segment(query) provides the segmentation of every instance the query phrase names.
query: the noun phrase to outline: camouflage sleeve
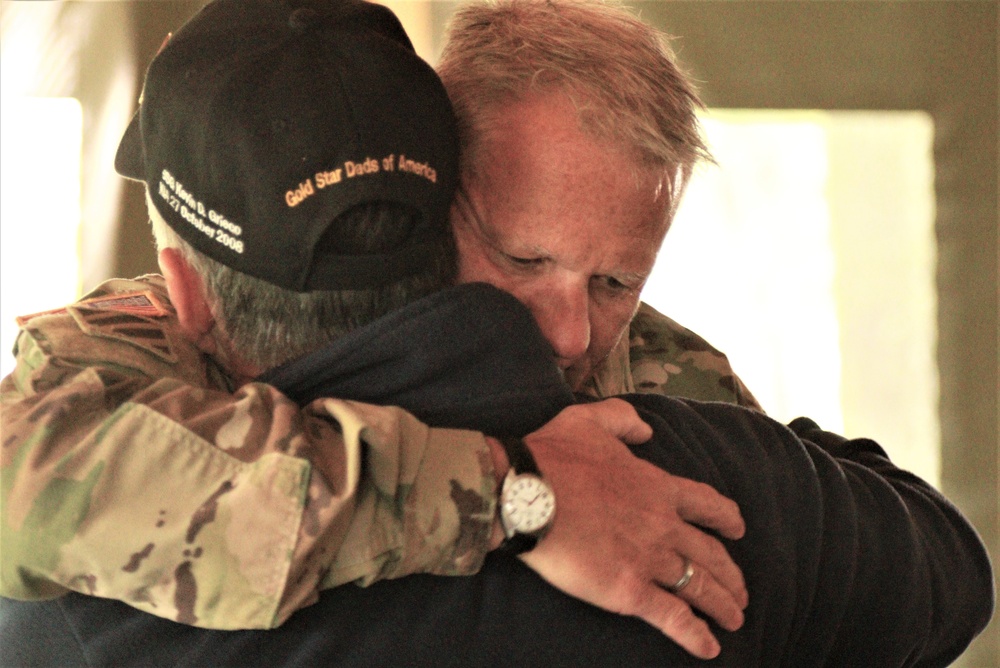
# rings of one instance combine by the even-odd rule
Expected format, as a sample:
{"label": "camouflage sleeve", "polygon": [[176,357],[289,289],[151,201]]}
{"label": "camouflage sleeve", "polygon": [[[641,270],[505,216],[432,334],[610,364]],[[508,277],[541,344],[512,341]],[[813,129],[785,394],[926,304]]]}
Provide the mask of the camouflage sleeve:
{"label": "camouflage sleeve", "polygon": [[737,404],[763,412],[758,402],[736,374],[725,355],[699,336],[642,302],[630,325],[628,341],[623,339],[597,371],[592,382],[586,391],[593,396],[604,397],[633,392],[668,395],[707,401],[718,401]]}
{"label": "camouflage sleeve", "polygon": [[[146,334],[145,342],[132,331],[128,341],[88,334],[82,346],[80,329],[101,319],[82,308],[30,321],[17,340],[17,369],[1,382],[3,445],[0,466],[0,595],[23,599],[50,598],[69,590],[122,600],[137,608],[184,623],[222,629],[274,627],[316,598],[318,589],[356,580],[364,582],[416,572],[463,574],[477,571],[484,557],[495,504],[493,466],[483,436],[473,432],[430,429],[402,410],[321,399],[302,409],[266,384],[248,384],[234,393],[213,386],[203,366],[194,364],[164,322],[113,316]],[[147,342],[154,341],[162,357],[155,359]]]}
{"label": "camouflage sleeve", "polygon": [[732,368],[727,357],[695,333],[642,302],[630,326],[629,339],[630,363],[635,391],[682,397],[705,401],[723,401],[763,411],[760,405]]}

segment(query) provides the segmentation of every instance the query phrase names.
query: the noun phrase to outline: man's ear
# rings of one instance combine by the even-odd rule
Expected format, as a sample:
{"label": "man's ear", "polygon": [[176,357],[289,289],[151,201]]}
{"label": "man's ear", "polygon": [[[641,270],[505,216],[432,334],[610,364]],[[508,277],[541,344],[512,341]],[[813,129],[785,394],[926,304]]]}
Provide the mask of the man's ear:
{"label": "man's ear", "polygon": [[179,323],[182,333],[206,353],[212,354],[216,353],[216,341],[212,333],[215,326],[215,319],[205,298],[201,279],[176,248],[166,248],[159,251],[158,258],[160,268],[163,274],[170,299],[177,313]]}

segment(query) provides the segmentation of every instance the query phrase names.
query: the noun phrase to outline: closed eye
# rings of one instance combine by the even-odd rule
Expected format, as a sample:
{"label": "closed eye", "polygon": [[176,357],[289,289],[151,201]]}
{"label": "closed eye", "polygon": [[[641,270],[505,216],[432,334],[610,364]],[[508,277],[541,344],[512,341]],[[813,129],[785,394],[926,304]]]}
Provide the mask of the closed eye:
{"label": "closed eye", "polygon": [[618,294],[631,294],[639,292],[644,282],[640,279],[628,282],[612,276],[599,276],[592,279],[599,283],[604,289],[610,292]]}
{"label": "closed eye", "polygon": [[504,253],[503,256],[508,262],[516,266],[526,268],[540,266],[545,260],[545,258],[537,257],[522,257],[514,256]]}

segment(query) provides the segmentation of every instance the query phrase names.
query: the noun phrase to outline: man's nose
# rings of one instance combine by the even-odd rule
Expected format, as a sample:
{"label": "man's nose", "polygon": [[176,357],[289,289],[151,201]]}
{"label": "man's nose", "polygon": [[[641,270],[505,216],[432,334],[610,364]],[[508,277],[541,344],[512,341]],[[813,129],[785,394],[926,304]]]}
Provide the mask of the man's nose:
{"label": "man's nose", "polygon": [[590,344],[589,296],[586,290],[568,289],[549,293],[532,305],[532,311],[544,335],[552,347],[561,367],[566,368],[585,354]]}

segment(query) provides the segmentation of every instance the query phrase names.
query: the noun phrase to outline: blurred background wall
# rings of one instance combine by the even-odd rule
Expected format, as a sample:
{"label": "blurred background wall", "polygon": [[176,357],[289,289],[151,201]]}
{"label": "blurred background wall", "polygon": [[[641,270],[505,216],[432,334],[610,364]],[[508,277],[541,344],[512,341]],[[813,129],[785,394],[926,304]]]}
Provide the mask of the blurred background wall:
{"label": "blurred background wall", "polygon": [[[911,467],[933,480],[972,520],[1000,563],[1000,368],[998,202],[998,3],[972,0],[672,0],[629,3],[644,18],[672,34],[681,60],[697,80],[709,111],[705,126],[720,138],[716,153],[729,189],[705,196],[708,208],[690,209],[668,237],[662,277],[643,297],[723,348],[771,414],[786,420],[796,411],[829,416],[823,423],[850,436],[875,435],[895,457],[909,457],[907,443],[927,443]],[[141,188],[121,182],[111,163],[118,137],[134,111],[144,68],[166,36],[205,3],[198,1],[4,2],[0,6],[2,161],[0,168],[0,320],[61,305],[107,278],[157,271]],[[759,260],[729,276],[714,270],[682,283],[680,278],[714,265],[721,244],[708,248],[688,231],[709,225],[714,203],[778,170],[783,145],[799,149],[813,137],[828,160],[816,182],[822,212],[803,204],[786,212],[786,226],[764,231],[783,205],[740,203],[732,209],[763,208],[765,222],[746,222],[734,246],[732,256]],[[747,302],[746,276],[785,265],[803,276],[822,263],[816,291],[789,296],[769,311],[757,302],[747,315],[736,311]],[[434,63],[442,45],[445,23],[457,3],[402,0],[388,3],[400,16],[420,53]],[[740,165],[721,156],[746,156],[752,142],[724,144],[733,127],[777,125],[794,126],[785,139],[765,139],[760,154]],[[956,665],[1000,666],[1000,633],[997,620]],[[831,307],[793,339],[807,342],[801,351],[779,336],[794,326],[786,313],[800,315],[827,299]],[[770,390],[776,366],[797,368],[816,390]],[[814,114],[874,111],[878,122],[843,125]],[[884,189],[913,171],[927,192]],[[919,364],[885,362],[909,346],[927,359]],[[742,116],[734,110],[795,111],[793,118]],[[805,159],[791,152],[787,181]],[[776,274],[767,293],[796,279]],[[906,221],[927,218],[926,233]],[[719,276],[722,289],[712,293],[709,278]],[[807,236],[823,246],[794,245]],[[830,387],[832,408],[819,401]],[[12,339],[4,334],[4,364]],[[826,382],[821,362],[834,374]],[[925,179],[919,161],[929,164]]]}

